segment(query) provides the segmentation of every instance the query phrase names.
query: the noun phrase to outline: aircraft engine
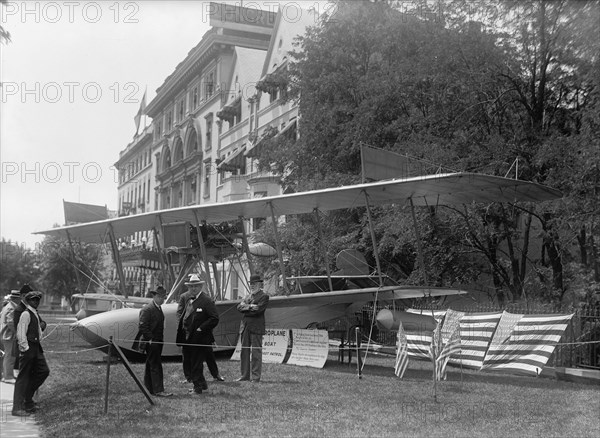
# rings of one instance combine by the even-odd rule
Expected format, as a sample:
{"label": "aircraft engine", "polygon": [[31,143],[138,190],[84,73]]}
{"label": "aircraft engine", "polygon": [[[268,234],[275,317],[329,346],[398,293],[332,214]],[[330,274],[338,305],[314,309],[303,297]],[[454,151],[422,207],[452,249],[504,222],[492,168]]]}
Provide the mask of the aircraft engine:
{"label": "aircraft engine", "polygon": [[432,316],[412,313],[401,311],[394,311],[387,309],[382,309],[377,313],[376,320],[378,327],[382,330],[386,330],[393,331],[398,330],[400,321],[405,331],[418,332],[430,332],[434,330],[436,326],[436,321]]}

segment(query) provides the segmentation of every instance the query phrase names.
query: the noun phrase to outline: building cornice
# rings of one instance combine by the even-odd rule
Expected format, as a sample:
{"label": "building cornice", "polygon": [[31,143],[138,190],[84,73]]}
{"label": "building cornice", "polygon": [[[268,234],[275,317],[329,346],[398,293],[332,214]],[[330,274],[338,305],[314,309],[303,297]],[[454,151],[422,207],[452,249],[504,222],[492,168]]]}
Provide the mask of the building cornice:
{"label": "building cornice", "polygon": [[214,33],[208,33],[195,48],[190,51],[185,59],[176,67],[174,72],[166,78],[164,82],[156,91],[157,95],[147,106],[146,111],[149,116],[154,118],[162,111],[163,107],[189,83],[192,75],[199,73],[219,54],[226,50],[232,51],[234,47],[239,47],[250,48],[260,50],[267,50],[269,44],[268,40],[255,39],[229,35],[222,35]]}
{"label": "building cornice", "polygon": [[114,163],[115,167],[119,168],[119,164],[129,160],[142,149],[148,145],[152,145],[153,133],[152,125],[149,125],[146,129],[129,144],[127,146],[120,154],[118,161]]}

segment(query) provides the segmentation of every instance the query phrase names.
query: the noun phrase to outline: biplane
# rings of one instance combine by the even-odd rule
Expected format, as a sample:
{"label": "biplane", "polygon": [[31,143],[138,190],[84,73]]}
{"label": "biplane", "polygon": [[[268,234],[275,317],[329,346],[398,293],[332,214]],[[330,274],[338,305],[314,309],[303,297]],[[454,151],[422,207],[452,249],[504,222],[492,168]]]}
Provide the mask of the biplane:
{"label": "biplane", "polygon": [[[120,267],[117,239],[129,236],[140,230],[153,230],[157,246],[161,247],[159,236],[168,236],[180,224],[197,229],[194,237],[185,237],[178,248],[181,269],[174,281],[163,309],[165,316],[165,346],[162,356],[171,357],[180,355],[180,350],[175,344],[177,295],[189,273],[203,265],[205,272],[210,272],[210,258],[223,255],[223,248],[212,249],[204,242],[210,238],[203,228],[208,224],[239,221],[251,218],[271,218],[272,227],[277,227],[277,217],[289,215],[315,213],[340,209],[364,207],[370,215],[371,206],[389,204],[408,205],[412,207],[482,203],[527,201],[538,202],[560,198],[561,194],[558,190],[535,183],[495,176],[467,173],[449,173],[367,183],[246,200],[175,208],[77,225],[56,228],[38,233],[91,243],[111,243],[115,264]],[[351,314],[368,302],[465,294],[463,289],[421,286],[403,286],[386,283],[380,269],[376,251],[376,242],[372,239],[378,267],[377,279],[354,278],[358,283],[357,288],[336,290],[337,277],[327,269],[327,275],[319,278],[295,277],[306,286],[283,295],[271,297],[266,314],[267,326],[277,328],[309,328],[318,323]],[[81,337],[96,347],[107,348],[109,336],[131,359],[142,356],[132,348],[137,331],[139,308],[123,308],[117,310],[96,314],[74,323],[72,327]],[[216,300],[221,321],[214,332],[218,348],[235,347],[241,316],[235,309],[240,300]],[[288,282],[281,249],[277,244],[281,280],[284,285]],[[249,248],[245,230],[241,226],[242,248]],[[194,238],[198,241],[196,245],[190,243]],[[235,252],[235,244],[228,251]]]}

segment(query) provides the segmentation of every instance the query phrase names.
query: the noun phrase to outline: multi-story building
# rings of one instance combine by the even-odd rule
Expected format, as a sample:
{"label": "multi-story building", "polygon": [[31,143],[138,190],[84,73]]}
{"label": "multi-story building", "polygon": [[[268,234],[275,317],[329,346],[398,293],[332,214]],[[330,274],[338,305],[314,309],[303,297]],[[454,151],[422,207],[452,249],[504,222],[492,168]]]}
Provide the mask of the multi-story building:
{"label": "multi-story building", "polygon": [[[210,29],[158,89],[154,98],[145,109],[152,122],[121,154],[116,166],[119,170],[119,214],[133,214],[147,211],[273,195],[281,193],[277,176],[267,172],[258,172],[253,158],[259,145],[257,140],[268,126],[294,135],[298,116],[296,104],[279,98],[278,90],[270,88],[266,94],[257,90],[256,84],[286,67],[288,52],[295,36],[303,34],[307,25],[315,24],[316,14],[302,10],[293,21],[286,21],[283,11],[275,13],[213,3]],[[227,297],[236,298],[239,282],[245,282],[247,267],[224,260],[212,274],[229,280],[222,281]],[[145,245],[152,248],[152,237],[145,230],[130,238],[138,246],[143,239]],[[253,223],[247,222],[247,231],[252,231]]]}

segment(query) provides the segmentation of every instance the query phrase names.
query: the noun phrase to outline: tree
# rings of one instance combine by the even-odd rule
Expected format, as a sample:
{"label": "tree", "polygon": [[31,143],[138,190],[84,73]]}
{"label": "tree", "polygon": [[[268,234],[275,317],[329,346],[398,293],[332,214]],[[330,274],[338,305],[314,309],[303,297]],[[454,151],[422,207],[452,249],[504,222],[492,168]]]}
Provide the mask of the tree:
{"label": "tree", "polygon": [[[458,211],[433,209],[419,214],[428,253],[426,259],[433,284],[475,279],[482,255],[501,301],[507,291],[509,299],[532,298],[524,290],[535,282],[542,298],[561,299],[568,287],[569,241],[587,241],[580,249],[583,258],[596,252],[597,226],[585,211],[597,211],[597,116],[589,116],[597,87],[597,41],[589,37],[597,11],[591,2],[526,2],[524,13],[518,12],[519,2],[507,2],[485,13],[465,14],[473,2],[455,1],[434,4],[445,9],[436,14],[427,2],[415,2],[427,13],[417,14],[398,12],[384,2],[341,2],[333,20],[326,20],[299,39],[288,74],[289,97],[300,101],[299,139],[295,142],[268,133],[260,160],[262,167],[280,170],[286,189],[301,190],[358,182],[360,170],[360,145],[365,144],[428,159],[453,170],[465,170],[505,176],[517,158],[519,178],[554,185],[565,192],[565,201],[543,205],[473,206]],[[382,210],[379,220],[388,225],[377,230],[381,253],[391,256],[386,266],[397,275],[414,275],[414,238],[403,231],[412,228],[406,215]],[[356,243],[368,251],[370,236],[363,230]],[[578,220],[576,234],[569,227],[574,215],[588,220]],[[582,181],[571,169],[573,165],[585,170]],[[544,242],[541,250],[534,245],[536,239]],[[573,146],[566,154],[564,144]]]}
{"label": "tree", "polygon": [[[10,42],[11,38],[10,34],[4,27],[0,25],[0,44],[3,44],[7,42]],[[5,7],[4,6],[7,2],[7,0],[0,0],[0,9]]]}
{"label": "tree", "polygon": [[[69,298],[78,290],[83,292],[96,290],[102,281],[104,268],[103,263],[103,248],[97,245],[78,243],[73,243],[73,252],[71,250],[69,242],[57,237],[47,236],[40,247],[42,275],[40,281],[48,292],[54,295]],[[76,255],[73,261],[73,253]]]}
{"label": "tree", "polygon": [[8,241],[2,238],[0,242],[0,249],[1,253],[0,262],[0,297],[14,289],[19,289],[23,284],[28,283],[37,288],[41,287],[38,283],[40,272],[38,260],[35,252],[18,243]]}

